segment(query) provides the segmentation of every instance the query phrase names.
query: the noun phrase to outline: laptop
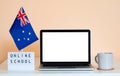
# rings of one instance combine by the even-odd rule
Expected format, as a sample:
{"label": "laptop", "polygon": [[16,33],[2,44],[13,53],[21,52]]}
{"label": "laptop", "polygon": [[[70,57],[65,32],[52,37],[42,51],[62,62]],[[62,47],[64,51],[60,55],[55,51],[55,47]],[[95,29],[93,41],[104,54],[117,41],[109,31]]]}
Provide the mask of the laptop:
{"label": "laptop", "polygon": [[81,29],[79,30],[41,30],[40,33],[40,70],[43,71],[58,71],[56,70],[61,71],[93,71],[93,67],[91,65],[91,59],[90,36],[90,30],[88,29]]}

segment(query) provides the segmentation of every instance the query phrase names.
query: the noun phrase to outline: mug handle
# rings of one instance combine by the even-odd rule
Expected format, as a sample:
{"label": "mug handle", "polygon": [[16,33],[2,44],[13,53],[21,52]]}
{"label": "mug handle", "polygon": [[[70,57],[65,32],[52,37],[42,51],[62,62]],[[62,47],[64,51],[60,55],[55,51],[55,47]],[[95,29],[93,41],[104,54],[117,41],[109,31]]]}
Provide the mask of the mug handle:
{"label": "mug handle", "polygon": [[98,65],[98,55],[96,55],[95,57],[95,61]]}

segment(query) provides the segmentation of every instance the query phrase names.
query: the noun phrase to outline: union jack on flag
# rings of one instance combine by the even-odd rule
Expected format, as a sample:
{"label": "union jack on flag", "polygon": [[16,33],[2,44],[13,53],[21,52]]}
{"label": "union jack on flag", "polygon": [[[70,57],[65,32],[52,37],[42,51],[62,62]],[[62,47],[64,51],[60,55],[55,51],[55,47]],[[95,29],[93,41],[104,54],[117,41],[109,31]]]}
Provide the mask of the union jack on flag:
{"label": "union jack on flag", "polygon": [[9,31],[18,49],[20,50],[26,47],[34,42],[38,40],[38,39],[29,21],[25,12],[23,8],[21,7],[15,20]]}
{"label": "union jack on flag", "polygon": [[26,15],[26,13],[25,13],[23,8],[20,8],[17,18],[21,20],[20,23],[21,21],[21,26],[25,26],[28,22],[29,24],[29,21]]}

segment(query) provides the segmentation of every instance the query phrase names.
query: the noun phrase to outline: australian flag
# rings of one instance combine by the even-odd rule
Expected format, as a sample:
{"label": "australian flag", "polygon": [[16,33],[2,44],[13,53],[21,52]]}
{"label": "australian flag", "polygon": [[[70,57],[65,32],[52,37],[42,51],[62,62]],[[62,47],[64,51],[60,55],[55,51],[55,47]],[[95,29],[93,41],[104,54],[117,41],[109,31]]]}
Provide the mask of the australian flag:
{"label": "australian flag", "polygon": [[15,20],[12,26],[9,31],[18,49],[20,50],[24,48],[37,40],[38,40],[38,39],[31,25],[25,12],[23,8],[21,7]]}

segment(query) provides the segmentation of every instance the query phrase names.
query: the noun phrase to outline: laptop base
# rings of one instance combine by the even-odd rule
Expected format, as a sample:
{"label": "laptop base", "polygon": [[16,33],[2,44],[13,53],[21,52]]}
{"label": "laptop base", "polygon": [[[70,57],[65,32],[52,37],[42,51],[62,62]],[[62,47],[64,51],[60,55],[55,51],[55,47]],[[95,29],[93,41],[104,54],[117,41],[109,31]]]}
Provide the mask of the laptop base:
{"label": "laptop base", "polygon": [[65,67],[59,67],[55,66],[57,67],[40,67],[40,69],[38,70],[43,71],[94,71],[94,70],[93,66],[71,66],[67,67],[69,66]]}

